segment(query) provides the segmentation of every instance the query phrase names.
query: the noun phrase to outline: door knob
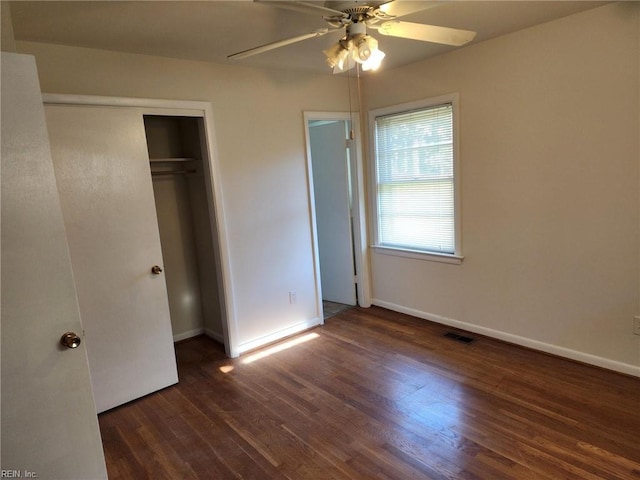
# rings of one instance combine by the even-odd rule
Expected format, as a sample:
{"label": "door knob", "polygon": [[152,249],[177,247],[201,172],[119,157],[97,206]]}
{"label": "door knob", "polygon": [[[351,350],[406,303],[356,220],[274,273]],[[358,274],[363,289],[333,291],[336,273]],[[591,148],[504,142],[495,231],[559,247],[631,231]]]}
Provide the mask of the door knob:
{"label": "door knob", "polygon": [[63,334],[59,342],[64,346],[71,349],[77,348],[81,344],[81,339],[78,335],[73,332],[67,332]]}
{"label": "door knob", "polygon": [[159,275],[162,271],[162,269],[160,266],[156,265],[151,268],[151,273],[155,275]]}

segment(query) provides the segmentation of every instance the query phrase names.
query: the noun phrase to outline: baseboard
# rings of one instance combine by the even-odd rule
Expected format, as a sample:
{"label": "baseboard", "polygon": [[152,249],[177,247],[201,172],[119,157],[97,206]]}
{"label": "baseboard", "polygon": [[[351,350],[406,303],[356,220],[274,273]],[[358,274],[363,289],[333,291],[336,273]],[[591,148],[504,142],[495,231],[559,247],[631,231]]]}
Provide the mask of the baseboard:
{"label": "baseboard", "polygon": [[468,331],[547,353],[633,376],[640,377],[640,366],[628,364],[555,345],[480,326],[438,315],[425,312],[373,298],[372,303],[377,306],[416,317]]}
{"label": "baseboard", "polygon": [[318,317],[298,323],[292,326],[273,333],[238,345],[238,353],[240,354],[263,346],[285,338],[292,335],[296,334],[308,329],[322,324],[323,320]]}
{"label": "baseboard", "polygon": [[201,327],[196,329],[185,332],[179,334],[173,335],[173,339],[174,343],[183,340],[194,337],[199,335],[204,334],[209,337],[218,342],[224,344],[224,338],[222,334],[214,331],[210,329]]}
{"label": "baseboard", "polygon": [[198,328],[196,329],[173,335],[173,339],[174,343],[183,340],[203,334],[205,332],[204,328]]}
{"label": "baseboard", "polygon": [[209,337],[218,342],[222,344],[224,344],[224,338],[222,334],[207,328],[204,329],[204,334]]}

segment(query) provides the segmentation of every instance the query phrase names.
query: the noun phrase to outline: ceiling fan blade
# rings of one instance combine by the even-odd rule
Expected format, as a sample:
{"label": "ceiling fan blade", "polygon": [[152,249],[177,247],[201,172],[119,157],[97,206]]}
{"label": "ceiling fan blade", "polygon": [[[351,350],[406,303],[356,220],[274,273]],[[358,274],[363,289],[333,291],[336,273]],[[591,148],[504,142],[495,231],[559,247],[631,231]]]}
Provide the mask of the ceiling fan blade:
{"label": "ceiling fan blade", "polygon": [[320,29],[313,32],[265,44],[246,50],[229,55],[226,58],[236,60],[243,59],[251,56],[269,51],[281,47],[308,39],[322,36],[330,32],[334,31],[333,29],[325,28],[324,29]]}
{"label": "ceiling fan blade", "polygon": [[326,16],[348,18],[348,15],[340,11],[325,7],[324,6],[308,2],[296,1],[260,0],[254,0],[255,2],[267,5],[271,5],[276,7],[314,15],[322,15]]}
{"label": "ceiling fan blade", "polygon": [[379,6],[379,10],[386,15],[397,18],[406,15],[431,8],[443,3],[444,2],[430,1],[395,0],[390,0]]}
{"label": "ceiling fan blade", "polygon": [[452,28],[399,21],[388,21],[381,24],[378,28],[378,32],[384,35],[424,41],[455,46],[461,46],[471,41],[476,36],[476,32]]}

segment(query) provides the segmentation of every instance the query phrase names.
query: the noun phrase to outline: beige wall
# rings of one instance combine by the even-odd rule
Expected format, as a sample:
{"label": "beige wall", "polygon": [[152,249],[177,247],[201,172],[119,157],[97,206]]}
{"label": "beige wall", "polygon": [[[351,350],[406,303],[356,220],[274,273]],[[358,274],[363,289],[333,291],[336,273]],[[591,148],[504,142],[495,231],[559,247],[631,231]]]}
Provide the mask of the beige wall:
{"label": "beige wall", "polygon": [[[279,71],[270,71],[181,60],[34,43],[17,42],[20,52],[35,54],[43,92],[209,101],[212,103],[227,225],[226,230],[230,249],[232,277],[239,343],[245,344],[314,319],[317,311],[313,267],[310,215],[306,175],[303,110],[343,111],[348,104],[348,91],[343,79],[330,76],[316,76]],[[297,304],[289,305],[289,292],[297,291]]]}
{"label": "beige wall", "polygon": [[16,48],[10,9],[8,1],[0,1],[0,48],[2,51],[15,52]]}
{"label": "beige wall", "polygon": [[365,92],[368,110],[452,92],[460,93],[460,140],[463,264],[458,266],[372,253],[374,302],[437,320],[640,375],[640,336],[632,335],[632,316],[639,314],[639,87],[640,34],[637,2],[602,7],[479,44],[417,64],[368,77]]}

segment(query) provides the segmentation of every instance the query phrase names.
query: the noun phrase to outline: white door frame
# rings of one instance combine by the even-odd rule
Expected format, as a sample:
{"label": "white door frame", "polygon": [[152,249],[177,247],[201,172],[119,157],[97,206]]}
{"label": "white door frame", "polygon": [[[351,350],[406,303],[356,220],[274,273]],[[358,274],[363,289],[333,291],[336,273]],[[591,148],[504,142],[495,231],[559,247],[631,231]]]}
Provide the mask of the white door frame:
{"label": "white door frame", "polygon": [[213,246],[221,266],[217,273],[218,279],[218,286],[221,304],[223,338],[226,353],[231,359],[239,356],[236,315],[230,266],[230,257],[220,174],[220,170],[215,135],[212,105],[207,102],[98,96],[57,94],[43,94],[43,104],[82,105],[117,107],[130,107],[142,109],[144,114],[155,115],[199,117],[203,119],[208,155],[202,162],[206,171],[205,178],[210,222],[212,226]]}
{"label": "white door frame", "polygon": [[356,268],[358,305],[362,307],[370,307],[372,303],[371,298],[366,215],[365,206],[364,171],[362,157],[362,146],[360,125],[358,113],[351,114],[347,112],[329,112],[307,111],[302,114],[304,118],[307,164],[307,180],[311,220],[317,306],[318,317],[322,318],[322,298],[318,244],[312,162],[310,144],[309,122],[321,120],[330,121],[334,120],[351,122],[351,127],[355,134],[355,138],[352,142],[350,151],[351,185],[353,196],[353,208],[352,217],[354,252],[354,256]]}

